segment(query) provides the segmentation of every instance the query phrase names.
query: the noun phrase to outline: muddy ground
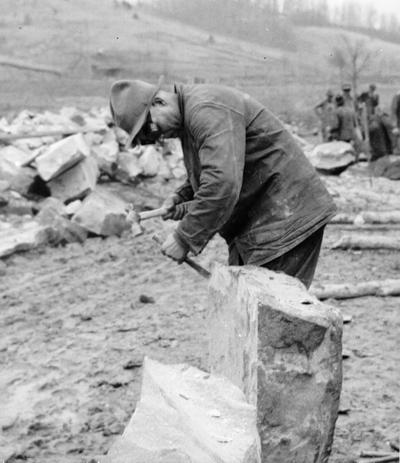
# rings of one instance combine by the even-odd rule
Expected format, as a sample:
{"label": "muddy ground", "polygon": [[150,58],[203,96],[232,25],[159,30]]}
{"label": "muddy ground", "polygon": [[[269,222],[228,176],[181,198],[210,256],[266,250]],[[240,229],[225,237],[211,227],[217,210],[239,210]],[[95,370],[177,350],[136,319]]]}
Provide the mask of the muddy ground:
{"label": "muddy ground", "polygon": [[[0,262],[0,359],[2,373],[0,377],[0,424],[3,436],[0,442],[0,460],[39,462],[87,462],[106,452],[124,428],[135,409],[140,392],[141,364],[144,354],[169,364],[183,361],[205,369],[207,365],[207,336],[205,322],[207,307],[207,283],[190,268],[179,266],[162,256],[151,238],[152,233],[166,234],[171,224],[156,220],[147,221],[145,235],[134,237],[90,238],[83,244],[73,244],[57,248],[46,248],[14,255]],[[351,355],[344,362],[342,407],[350,410],[338,418],[331,463],[350,462],[359,455],[360,450],[389,450],[388,441],[399,437],[400,395],[399,358],[400,298],[364,297],[352,300],[328,302],[339,306],[344,314],[353,316],[352,323],[344,325],[344,350]],[[327,230],[315,281],[320,282],[357,282],[372,279],[398,278],[400,269],[400,253],[391,251],[352,251],[330,250],[329,246],[344,231],[339,225],[329,225]],[[215,260],[225,262],[226,250],[220,239],[214,239],[198,260],[206,266]]]}

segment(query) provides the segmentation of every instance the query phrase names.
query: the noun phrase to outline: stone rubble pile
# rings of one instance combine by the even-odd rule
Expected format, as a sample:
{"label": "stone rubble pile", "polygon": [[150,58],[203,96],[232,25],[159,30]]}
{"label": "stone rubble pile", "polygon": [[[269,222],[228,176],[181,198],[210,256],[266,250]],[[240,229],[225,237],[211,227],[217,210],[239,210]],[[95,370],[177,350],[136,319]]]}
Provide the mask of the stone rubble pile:
{"label": "stone rubble pile", "polygon": [[125,149],[126,133],[113,125],[108,108],[94,108],[87,113],[73,108],[62,108],[59,113],[35,113],[24,110],[12,120],[0,119],[0,257],[9,255],[19,250],[30,249],[39,245],[49,243],[55,245],[75,241],[82,242],[91,234],[103,236],[119,235],[130,226],[126,219],[127,202],[101,185],[108,182],[118,182],[135,187],[150,178],[159,183],[181,178],[185,175],[182,148],[178,139],[165,140],[164,145],[154,145]]}

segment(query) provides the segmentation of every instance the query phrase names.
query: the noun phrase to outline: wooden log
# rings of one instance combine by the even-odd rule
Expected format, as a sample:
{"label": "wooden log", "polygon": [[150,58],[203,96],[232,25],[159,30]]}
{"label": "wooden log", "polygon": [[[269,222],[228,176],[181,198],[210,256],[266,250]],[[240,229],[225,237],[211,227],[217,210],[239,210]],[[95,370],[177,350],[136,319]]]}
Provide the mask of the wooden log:
{"label": "wooden log", "polygon": [[314,285],[310,288],[310,292],[318,298],[318,299],[323,300],[331,298],[334,299],[346,299],[367,296],[396,296],[400,295],[400,279],[388,279],[386,280],[365,282],[353,284],[336,284]]}
{"label": "wooden log", "polygon": [[336,242],[330,247],[333,249],[391,249],[400,250],[400,239],[386,236],[374,236],[368,235],[354,234],[352,235],[344,235]]}
{"label": "wooden log", "polygon": [[397,454],[393,454],[382,457],[374,458],[370,458],[365,462],[372,463],[383,463],[398,462],[399,460],[399,455]]}
{"label": "wooden log", "polygon": [[44,65],[40,64],[33,63],[22,60],[20,60],[6,56],[0,56],[0,65],[18,68],[20,69],[24,69],[36,72],[49,73],[54,74],[58,76],[62,76],[62,70],[53,66]]}
{"label": "wooden log", "polygon": [[0,134],[0,143],[10,143],[17,140],[27,138],[55,137],[60,136],[67,136],[76,134],[81,133],[96,132],[100,132],[106,130],[106,127],[102,126],[97,127],[89,127],[77,129],[73,129],[53,130],[26,133],[12,134]]}
{"label": "wooden log", "polygon": [[331,223],[364,225],[362,224],[400,224],[400,211],[390,210],[392,211],[366,211],[356,214],[340,213],[333,217]]}
{"label": "wooden log", "polygon": [[360,457],[363,458],[374,458],[391,457],[394,455],[396,455],[392,452],[373,452],[369,451],[367,452],[363,451],[360,453]]}

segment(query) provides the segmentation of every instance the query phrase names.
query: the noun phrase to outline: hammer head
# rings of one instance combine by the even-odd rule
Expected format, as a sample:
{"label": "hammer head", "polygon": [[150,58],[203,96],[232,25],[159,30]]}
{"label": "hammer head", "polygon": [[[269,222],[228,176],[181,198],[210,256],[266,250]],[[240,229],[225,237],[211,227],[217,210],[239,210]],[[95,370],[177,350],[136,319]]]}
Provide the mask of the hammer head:
{"label": "hammer head", "polygon": [[137,236],[141,234],[143,234],[144,230],[140,223],[141,218],[140,217],[138,213],[134,210],[133,203],[132,205],[131,203],[127,205],[126,210],[126,219],[127,223],[129,223],[131,227],[131,232],[133,236]]}

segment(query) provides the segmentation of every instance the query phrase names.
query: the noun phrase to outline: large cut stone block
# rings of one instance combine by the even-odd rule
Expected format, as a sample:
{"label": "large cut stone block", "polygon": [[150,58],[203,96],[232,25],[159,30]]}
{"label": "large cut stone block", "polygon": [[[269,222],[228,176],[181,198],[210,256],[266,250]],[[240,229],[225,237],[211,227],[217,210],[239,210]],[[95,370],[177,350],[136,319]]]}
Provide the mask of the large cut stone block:
{"label": "large cut stone block", "polygon": [[121,235],[124,230],[128,230],[131,226],[126,219],[127,213],[126,214],[127,203],[117,196],[98,186],[98,187],[87,196],[82,203],[82,205],[76,213],[72,216],[72,221],[89,231],[98,235],[106,236],[115,235]]}
{"label": "large cut stone block", "polygon": [[53,144],[42,154],[36,158],[36,166],[40,176],[46,182],[54,178],[82,160],[90,154],[90,150],[82,134],[76,134],[61,140]]}
{"label": "large cut stone block", "polygon": [[88,157],[50,181],[47,185],[50,189],[52,196],[64,202],[70,202],[74,200],[84,198],[87,194],[95,189],[99,172],[95,158]]}
{"label": "large cut stone block", "polygon": [[257,267],[231,267],[215,266],[210,283],[210,310],[208,324],[210,332],[210,369],[212,373],[223,374],[243,390],[249,402],[257,407],[257,423],[261,441],[262,463],[317,463],[328,462],[338,410],[342,379],[341,354],[342,319],[338,310],[323,304],[313,297],[297,279]]}
{"label": "large cut stone block", "polygon": [[114,443],[105,461],[112,463],[259,463],[259,444],[256,426],[256,417],[255,408],[247,403],[243,393],[226,378],[209,374],[188,365],[165,365],[145,358],[141,396],[134,413],[121,438]]}

